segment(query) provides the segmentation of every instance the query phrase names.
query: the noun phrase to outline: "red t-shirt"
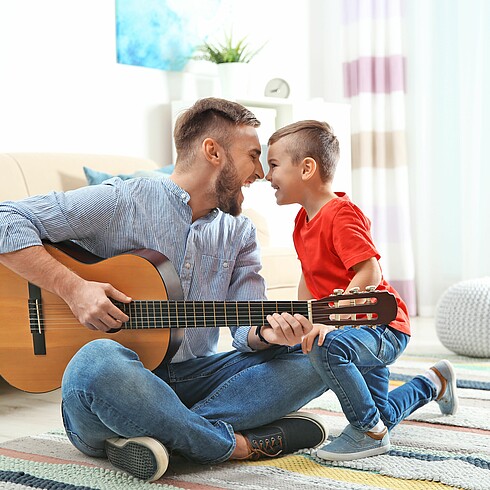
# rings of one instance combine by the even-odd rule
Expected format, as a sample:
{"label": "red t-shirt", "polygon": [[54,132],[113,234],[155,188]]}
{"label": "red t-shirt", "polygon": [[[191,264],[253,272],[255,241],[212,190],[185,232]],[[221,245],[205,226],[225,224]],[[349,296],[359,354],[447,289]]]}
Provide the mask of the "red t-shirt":
{"label": "red t-shirt", "polygon": [[[315,299],[321,299],[332,294],[334,289],[340,288],[345,290],[356,273],[352,268],[356,264],[374,257],[379,260],[380,256],[374,245],[370,232],[370,221],[355,204],[351,202],[346,193],[337,193],[338,198],[333,199],[326,203],[312,219],[308,221],[305,209],[301,208],[295,219],[295,225],[293,236],[295,246],[302,268],[307,287]],[[389,324],[393,328],[410,335],[410,325],[407,307],[396,290],[383,278],[376,290],[386,290],[395,295],[398,305],[397,318]]]}

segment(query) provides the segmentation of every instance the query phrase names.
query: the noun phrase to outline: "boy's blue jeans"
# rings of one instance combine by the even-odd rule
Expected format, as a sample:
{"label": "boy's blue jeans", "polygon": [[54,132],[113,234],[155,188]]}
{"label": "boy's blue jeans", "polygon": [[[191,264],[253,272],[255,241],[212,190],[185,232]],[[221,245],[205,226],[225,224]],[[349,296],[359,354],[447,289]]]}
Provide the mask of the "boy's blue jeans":
{"label": "boy's blue jeans", "polygon": [[304,354],[297,348],[280,347],[252,353],[228,352],[159,367],[154,374],[143,366],[134,352],[111,340],[102,339],[90,342],[80,349],[67,366],[62,383],[62,411],[66,431],[73,445],[86,454],[96,457],[105,457],[104,442],[106,438],[148,436],[158,439],[168,448],[196,462],[207,464],[219,463],[229,459],[235,447],[235,432],[264,425],[300,408],[326,390],[324,383]]}
{"label": "boy's blue jeans", "polygon": [[315,345],[309,355],[312,363],[328,388],[335,392],[349,423],[359,430],[365,432],[373,428],[380,418],[390,430],[414,411],[434,399],[436,395],[436,386],[427,378],[419,376],[389,392],[389,370],[387,365],[391,364],[401,355],[409,341],[409,336],[384,325],[375,329],[364,326],[359,329],[348,327],[328,333],[322,346]]}

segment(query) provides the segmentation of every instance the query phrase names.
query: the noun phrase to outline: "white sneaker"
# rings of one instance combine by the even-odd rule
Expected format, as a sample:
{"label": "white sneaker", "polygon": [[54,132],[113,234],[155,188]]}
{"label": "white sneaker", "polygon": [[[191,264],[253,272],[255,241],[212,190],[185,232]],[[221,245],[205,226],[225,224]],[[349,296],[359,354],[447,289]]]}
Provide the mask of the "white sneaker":
{"label": "white sneaker", "polygon": [[151,482],[157,480],[164,474],[167,469],[169,461],[169,457],[168,452],[164,445],[157,440],[150,437],[136,437],[134,438],[113,438],[105,440],[105,448],[108,459],[114,466],[139,479]]}

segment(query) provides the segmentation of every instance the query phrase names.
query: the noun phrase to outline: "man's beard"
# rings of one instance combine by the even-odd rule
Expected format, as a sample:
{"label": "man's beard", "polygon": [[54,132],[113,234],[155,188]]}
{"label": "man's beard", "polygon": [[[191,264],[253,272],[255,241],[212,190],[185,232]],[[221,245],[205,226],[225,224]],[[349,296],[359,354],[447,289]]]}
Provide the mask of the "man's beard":
{"label": "man's beard", "polygon": [[219,174],[215,185],[215,189],[218,206],[222,211],[232,215],[233,216],[238,216],[241,212],[241,203],[239,202],[240,190],[242,185],[232,159],[230,155],[227,154],[227,162]]}

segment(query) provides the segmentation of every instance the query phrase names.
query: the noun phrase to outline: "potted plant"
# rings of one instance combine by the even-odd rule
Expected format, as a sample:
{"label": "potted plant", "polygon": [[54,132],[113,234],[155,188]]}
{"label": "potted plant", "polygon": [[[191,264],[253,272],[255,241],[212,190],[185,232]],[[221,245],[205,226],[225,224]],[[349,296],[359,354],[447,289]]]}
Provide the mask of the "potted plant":
{"label": "potted plant", "polygon": [[199,47],[195,59],[211,61],[216,64],[231,63],[249,63],[252,58],[261,50],[263,46],[255,50],[251,51],[245,36],[234,44],[231,33],[230,35],[225,35],[225,39],[223,43],[218,43],[214,44],[205,42]]}
{"label": "potted plant", "polygon": [[249,69],[248,64],[253,58],[263,47],[263,45],[257,49],[252,49],[245,36],[234,43],[231,33],[224,36],[224,41],[220,43],[215,43],[205,42],[198,47],[193,59],[209,61],[217,65],[219,77],[221,82],[222,95],[226,97],[243,97],[247,95],[249,78]]}

